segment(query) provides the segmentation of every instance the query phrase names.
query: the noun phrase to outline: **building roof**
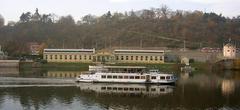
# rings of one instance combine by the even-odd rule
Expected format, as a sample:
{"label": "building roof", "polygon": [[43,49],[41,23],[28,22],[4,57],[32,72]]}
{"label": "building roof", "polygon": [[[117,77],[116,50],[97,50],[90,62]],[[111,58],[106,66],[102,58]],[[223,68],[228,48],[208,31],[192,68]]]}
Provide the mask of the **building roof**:
{"label": "building roof", "polygon": [[44,52],[95,52],[95,49],[44,49]]}
{"label": "building roof", "polygon": [[109,68],[114,69],[144,69],[147,67],[143,66],[89,66],[89,68],[94,69],[100,68],[104,68],[111,69]]}
{"label": "building roof", "polygon": [[116,53],[164,53],[164,50],[129,50],[121,49],[117,49],[113,51]]}
{"label": "building roof", "polygon": [[164,50],[136,50],[122,49],[117,49],[113,51],[126,52],[164,52]]}

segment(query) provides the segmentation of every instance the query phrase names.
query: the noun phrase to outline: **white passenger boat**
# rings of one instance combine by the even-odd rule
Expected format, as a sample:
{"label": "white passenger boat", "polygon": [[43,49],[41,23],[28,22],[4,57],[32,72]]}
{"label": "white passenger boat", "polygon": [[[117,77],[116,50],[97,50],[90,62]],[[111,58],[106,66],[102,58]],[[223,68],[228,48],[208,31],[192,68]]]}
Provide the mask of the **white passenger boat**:
{"label": "white passenger boat", "polygon": [[77,82],[96,82],[115,83],[147,83],[160,84],[175,83],[176,79],[175,75],[174,74],[170,74],[159,72],[158,70],[154,69],[147,71],[147,68],[142,66],[89,66],[89,71],[88,73],[84,73],[80,75],[76,78]]}

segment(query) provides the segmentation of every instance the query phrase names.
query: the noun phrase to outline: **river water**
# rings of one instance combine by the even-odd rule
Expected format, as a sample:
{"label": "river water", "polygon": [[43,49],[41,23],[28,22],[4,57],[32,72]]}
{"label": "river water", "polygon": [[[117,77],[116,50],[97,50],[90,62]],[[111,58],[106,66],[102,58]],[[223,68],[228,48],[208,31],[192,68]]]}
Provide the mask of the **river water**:
{"label": "river water", "polygon": [[179,79],[175,85],[152,85],[130,84],[107,84],[103,83],[99,84],[83,83],[74,83],[74,77],[81,72],[75,71],[46,71],[42,72],[36,71],[32,73],[24,73],[13,70],[3,70],[0,74],[0,110],[170,110],[217,110],[231,110],[240,109],[240,72],[236,71],[215,72],[205,73],[178,73]]}

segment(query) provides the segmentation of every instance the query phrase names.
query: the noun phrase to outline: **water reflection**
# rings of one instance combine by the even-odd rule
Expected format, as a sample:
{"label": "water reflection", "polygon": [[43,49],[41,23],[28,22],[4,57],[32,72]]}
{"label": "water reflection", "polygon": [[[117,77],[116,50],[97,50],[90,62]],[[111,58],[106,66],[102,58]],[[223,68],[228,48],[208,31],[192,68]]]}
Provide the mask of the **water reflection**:
{"label": "water reflection", "polygon": [[153,96],[157,96],[172,93],[174,89],[175,86],[173,85],[153,85],[135,84],[108,84],[100,83],[96,84],[90,83],[78,83],[77,86],[81,89],[79,90],[86,91],[93,91],[99,94],[101,93],[104,94],[113,94],[128,95],[132,95]]}
{"label": "water reflection", "polygon": [[234,94],[235,88],[235,82],[231,80],[226,80],[225,78],[222,82],[221,91],[222,89],[222,94],[227,96],[228,95],[232,94],[233,92]]}
{"label": "water reflection", "polygon": [[44,77],[53,78],[75,78],[82,73],[80,72],[82,71],[48,71],[45,75],[44,73]]}
{"label": "water reflection", "polygon": [[0,68],[0,76],[13,76],[11,77],[15,76],[18,76],[19,74],[19,68]]}
{"label": "water reflection", "polygon": [[[130,84],[125,84],[87,83],[73,83],[67,86],[62,85],[66,83],[64,78],[73,78],[82,72],[78,71],[41,71],[44,73],[35,73],[40,75],[45,78],[37,78],[38,80],[49,81],[50,84],[54,82],[53,79],[64,80],[57,86],[47,86],[47,84],[43,86],[37,86],[38,83],[32,83],[37,80],[33,78],[27,82],[24,82],[24,85],[12,86],[0,86],[0,110],[27,110],[31,109],[52,110],[82,109],[102,110],[113,109],[146,110],[170,109],[185,110],[191,110],[195,109],[199,110],[206,109],[240,109],[240,73],[236,71],[230,71],[211,73],[183,73],[179,74],[179,79],[175,85],[152,85]],[[25,86],[29,84],[34,86]],[[14,81],[17,81],[15,77]],[[22,80],[21,78],[17,78]]]}

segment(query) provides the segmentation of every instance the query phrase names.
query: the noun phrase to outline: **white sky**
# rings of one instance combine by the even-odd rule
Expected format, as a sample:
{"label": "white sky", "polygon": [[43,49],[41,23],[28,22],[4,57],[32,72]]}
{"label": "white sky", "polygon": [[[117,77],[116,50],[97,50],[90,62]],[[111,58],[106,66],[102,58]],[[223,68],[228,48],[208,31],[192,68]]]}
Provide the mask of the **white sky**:
{"label": "white sky", "polygon": [[20,16],[24,12],[29,12],[34,13],[36,8],[38,8],[40,14],[54,13],[59,16],[72,15],[77,22],[83,16],[88,14],[101,15],[108,11],[115,12],[121,12],[134,10],[147,9],[154,7],[156,8],[166,4],[170,9],[174,10],[178,9],[185,10],[200,10],[206,12],[214,12],[219,14],[221,13],[225,16],[231,17],[240,15],[240,0],[0,0],[0,14],[5,18],[6,24],[8,20],[9,21],[18,21]]}

